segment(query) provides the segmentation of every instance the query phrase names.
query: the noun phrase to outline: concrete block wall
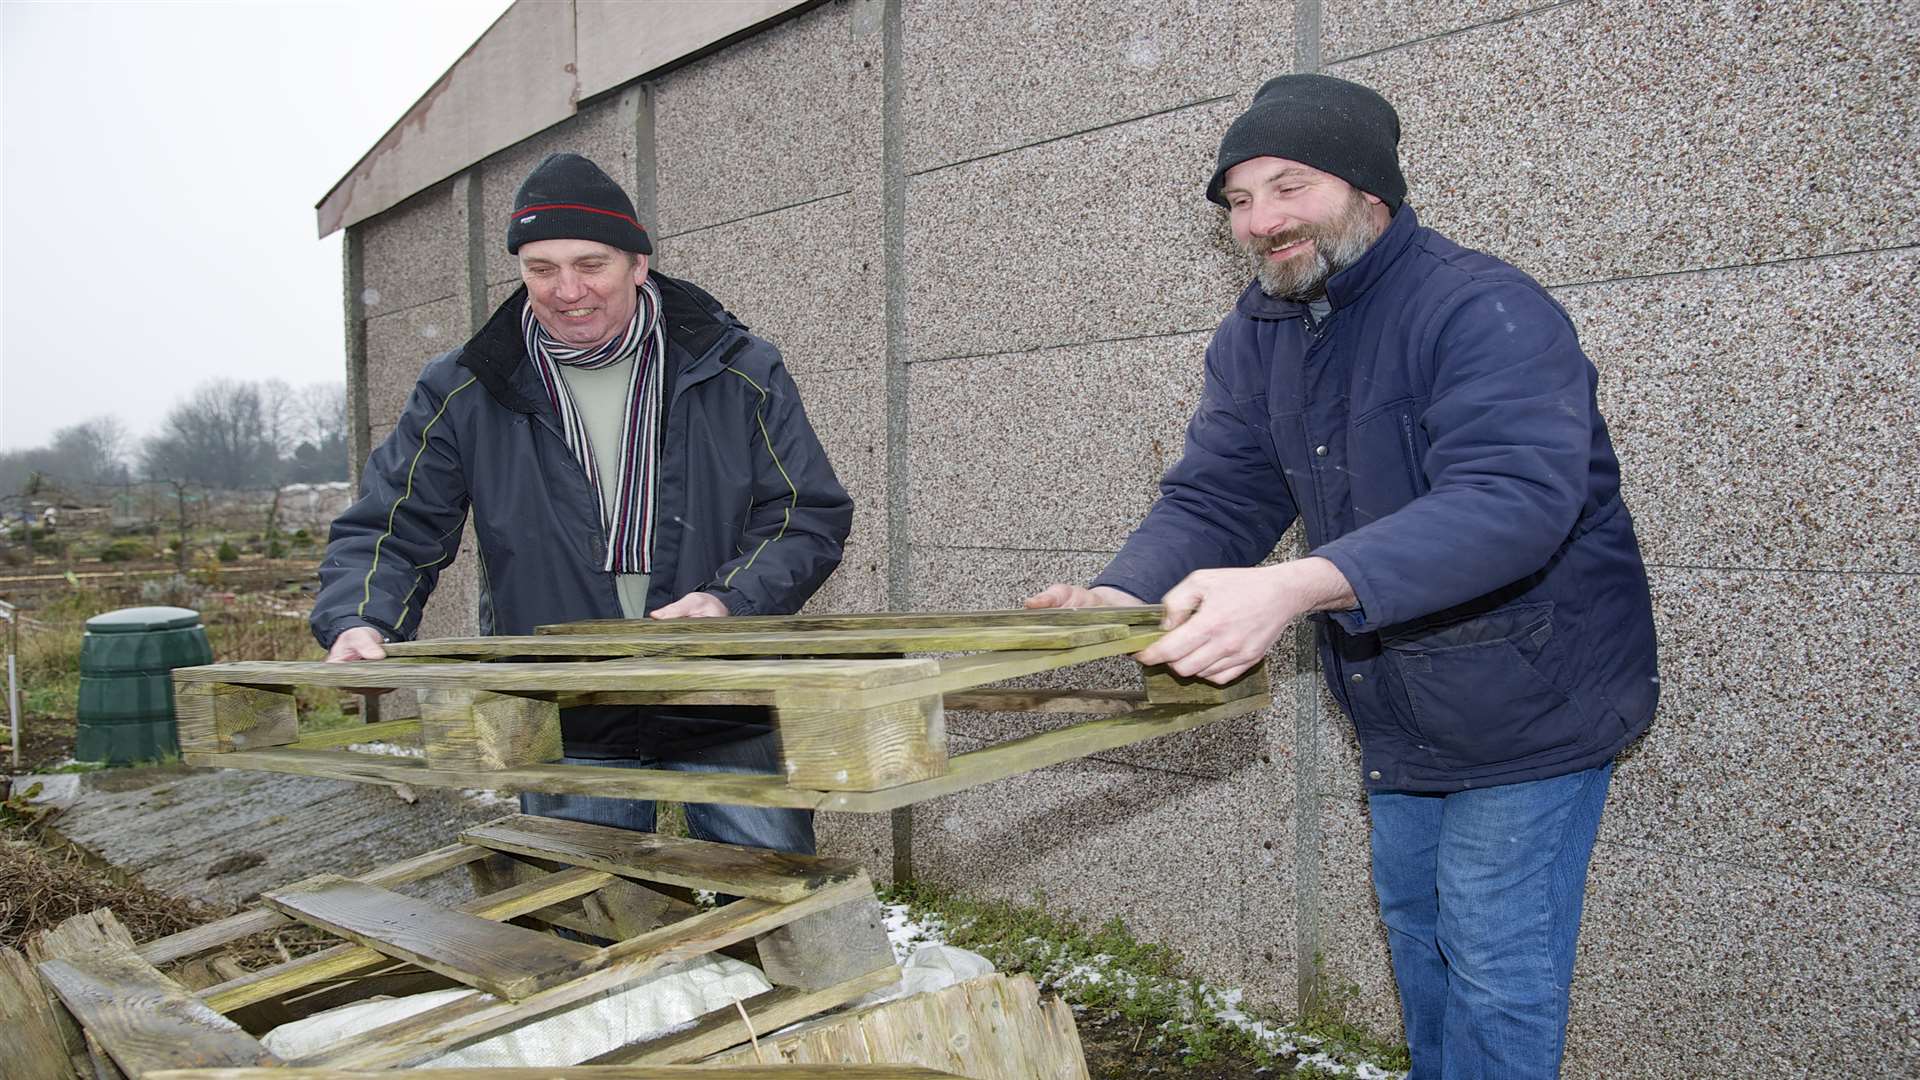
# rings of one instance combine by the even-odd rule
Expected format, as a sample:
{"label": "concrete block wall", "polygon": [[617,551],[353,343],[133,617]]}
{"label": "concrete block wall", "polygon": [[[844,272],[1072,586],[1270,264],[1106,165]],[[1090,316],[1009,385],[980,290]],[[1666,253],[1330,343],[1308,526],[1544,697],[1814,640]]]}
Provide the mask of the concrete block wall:
{"label": "concrete block wall", "polygon": [[[1198,393],[1205,342],[1244,280],[1217,211],[1200,196],[1219,134],[1266,75],[1317,69],[1377,86],[1400,108],[1410,199],[1426,223],[1528,269],[1570,310],[1593,359],[1651,571],[1663,651],[1663,708],[1651,734],[1621,760],[1590,883],[1566,1069],[1568,1077],[1831,1076],[1846,1061],[1892,1076],[1920,1071],[1920,907],[1914,806],[1920,551],[1917,253],[1913,84],[1920,20],[1899,5],[1582,0],[1530,5],[1486,0],[1082,3],[1077,0],[833,0],[696,62],[583,103],[578,115],[349,231],[349,341],[365,418],[356,451],[385,434],[422,362],[472,329],[516,284],[502,238],[513,188],[544,152],[575,148],[627,183],[654,230],[658,267],[701,283],[781,348],[858,510],[846,561],[811,610],[1002,608],[1050,580],[1084,580],[1101,568],[1151,501]],[[828,848],[971,892],[1047,901],[1181,948],[1197,974],[1289,1011],[1312,991],[1352,988],[1351,1018],[1395,1032],[1398,1010],[1368,877],[1367,822],[1351,728],[1319,686],[1310,651],[1290,636],[1274,650],[1275,706],[1259,715],[880,816],[823,816]],[[471,631],[476,586],[454,567],[429,608],[429,633]],[[955,749],[1057,723],[1057,718],[953,716]],[[1075,677],[1117,684],[1132,674],[1117,662]]]}

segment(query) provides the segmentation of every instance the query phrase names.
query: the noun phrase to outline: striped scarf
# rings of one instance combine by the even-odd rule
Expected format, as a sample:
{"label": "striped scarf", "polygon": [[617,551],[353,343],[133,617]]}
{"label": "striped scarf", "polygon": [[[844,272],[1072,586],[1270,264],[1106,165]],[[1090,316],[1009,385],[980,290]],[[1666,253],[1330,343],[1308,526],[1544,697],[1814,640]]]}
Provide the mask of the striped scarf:
{"label": "striped scarf", "polygon": [[[662,418],[661,358],[665,355],[660,293],[650,278],[639,287],[635,315],[624,331],[598,347],[582,350],[553,339],[534,317],[530,302],[523,310],[522,322],[527,351],[561,421],[563,437],[583,468],[598,499],[608,540],[602,570],[618,573],[651,573],[651,553],[655,524],[658,434]],[[624,416],[617,493],[610,512],[587,432],[557,365],[591,369],[605,368],[630,357],[634,359]]]}

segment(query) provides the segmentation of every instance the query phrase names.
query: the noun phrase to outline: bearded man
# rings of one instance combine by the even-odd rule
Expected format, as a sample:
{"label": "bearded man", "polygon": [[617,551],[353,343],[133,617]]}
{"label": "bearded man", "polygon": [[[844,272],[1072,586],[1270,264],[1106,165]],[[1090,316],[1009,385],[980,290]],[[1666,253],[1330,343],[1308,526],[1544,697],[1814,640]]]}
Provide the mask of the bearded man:
{"label": "bearded man", "polygon": [[[1357,730],[1372,825],[1373,872],[1417,1080],[1539,1080],[1559,1073],[1585,878],[1616,754],[1651,723],[1658,689],[1650,594],[1589,363],[1566,314],[1527,274],[1418,225],[1398,163],[1399,118],[1373,90],[1316,74],[1271,79],[1225,134],[1206,196],[1223,207],[1256,275],[1208,347],[1202,400],[1155,506],[1090,589],[1058,583],[1026,601],[1030,607],[1165,602],[1169,634],[1137,658],[1184,675],[1226,683],[1256,664],[1295,618],[1315,620],[1324,677]],[[1261,566],[1296,517],[1303,523],[1308,556]]]}
{"label": "bearded man", "polygon": [[[541,160],[519,189],[505,235],[524,282],[469,342],[428,362],[395,428],[366,464],[362,497],[333,523],[311,625],[330,662],[381,659],[384,642],[411,637],[441,571],[454,559],[470,512],[482,571],[481,632],[527,635],[539,624],[591,619],[794,613],[839,564],[853,509],[810,425],[779,353],[695,285],[649,271],[650,240],[627,195],[595,163],[563,152]],[[561,711],[566,763],[706,771],[777,772],[777,746],[764,708],[643,708],[599,706]],[[689,804],[688,827],[697,838],[812,854],[814,843],[810,811]],[[530,812],[651,832],[656,817],[653,802],[525,793],[521,803]]]}

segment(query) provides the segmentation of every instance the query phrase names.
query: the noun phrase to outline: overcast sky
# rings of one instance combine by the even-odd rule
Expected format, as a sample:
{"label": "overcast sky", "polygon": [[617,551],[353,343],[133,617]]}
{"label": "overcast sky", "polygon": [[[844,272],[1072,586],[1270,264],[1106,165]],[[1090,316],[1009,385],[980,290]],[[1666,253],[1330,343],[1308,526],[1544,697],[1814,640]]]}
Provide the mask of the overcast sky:
{"label": "overcast sky", "polygon": [[0,2],[0,448],[42,445],[55,429],[103,413],[117,414],[136,438],[151,433],[174,401],[203,379],[281,379],[296,385],[344,379],[339,233],[317,240],[313,205],[508,6],[508,0],[266,0],[114,2]]}

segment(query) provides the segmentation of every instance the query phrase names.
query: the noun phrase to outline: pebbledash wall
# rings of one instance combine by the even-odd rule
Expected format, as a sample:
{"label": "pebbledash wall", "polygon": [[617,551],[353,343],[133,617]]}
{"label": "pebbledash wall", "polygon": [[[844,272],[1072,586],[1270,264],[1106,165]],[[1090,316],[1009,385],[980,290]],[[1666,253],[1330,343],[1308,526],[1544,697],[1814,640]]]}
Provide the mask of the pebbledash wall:
{"label": "pebbledash wall", "polygon": [[[388,432],[423,361],[462,340],[517,283],[502,237],[514,188],[545,152],[583,151],[637,193],[664,271],[700,282],[781,348],[859,512],[845,562],[810,611],[1005,607],[1049,580],[1083,580],[1100,568],[1150,503],[1200,389],[1202,348],[1244,279],[1203,188],[1218,137],[1264,76],[1316,69],[1376,86],[1400,108],[1410,199],[1426,223],[1528,269],[1571,311],[1594,362],[1652,575],[1663,654],[1660,719],[1621,763],[1592,868],[1566,1069],[1573,1078],[1897,1075],[1920,1073],[1920,766],[1920,481],[1920,227],[1914,211],[1920,15],[1910,4],[1571,0],[1526,9],[1489,0],[1205,2],[842,0],[808,7],[697,61],[581,101],[574,116],[348,228],[348,364],[363,416],[355,458]],[[926,803],[898,817],[823,816],[825,847],[966,891],[1047,902],[1179,947],[1198,975],[1289,1011],[1313,988],[1356,988],[1354,1019],[1394,1032],[1398,1009],[1368,876],[1367,822],[1352,731],[1320,688],[1311,657],[1289,640],[1275,652],[1276,706],[1260,715]],[[444,574],[423,633],[471,633],[476,609],[472,560]],[[961,715],[950,722],[957,750],[1048,722]]]}

